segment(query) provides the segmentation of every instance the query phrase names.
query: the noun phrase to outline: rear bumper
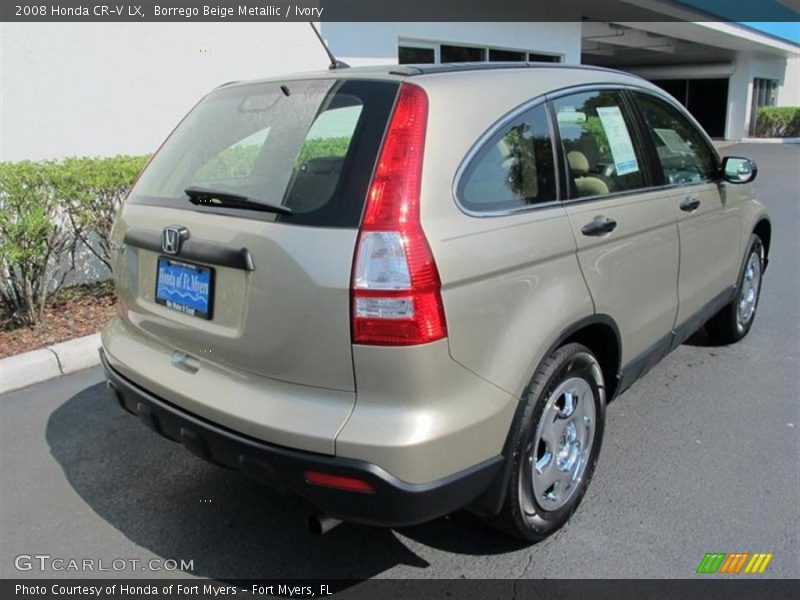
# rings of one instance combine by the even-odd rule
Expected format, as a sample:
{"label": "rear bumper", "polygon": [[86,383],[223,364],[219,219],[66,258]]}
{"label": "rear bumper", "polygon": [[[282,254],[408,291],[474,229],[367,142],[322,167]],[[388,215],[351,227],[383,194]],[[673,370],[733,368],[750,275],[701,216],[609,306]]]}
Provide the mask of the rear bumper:
{"label": "rear bumper", "polygon": [[[101,349],[101,359],[111,388],[122,408],[138,417],[147,426],[166,438],[179,442],[192,453],[212,463],[239,471],[248,477],[271,487],[299,495],[325,514],[347,521],[394,527],[416,524],[430,520],[466,506],[487,491],[500,470],[503,460],[499,455],[452,475],[429,483],[413,484],[402,481],[378,466],[361,460],[330,456],[272,445],[222,427],[176,407],[128,380],[112,368]],[[375,493],[353,492],[323,487],[307,483],[304,474],[306,470],[316,470],[331,474],[359,478],[371,484]]]}

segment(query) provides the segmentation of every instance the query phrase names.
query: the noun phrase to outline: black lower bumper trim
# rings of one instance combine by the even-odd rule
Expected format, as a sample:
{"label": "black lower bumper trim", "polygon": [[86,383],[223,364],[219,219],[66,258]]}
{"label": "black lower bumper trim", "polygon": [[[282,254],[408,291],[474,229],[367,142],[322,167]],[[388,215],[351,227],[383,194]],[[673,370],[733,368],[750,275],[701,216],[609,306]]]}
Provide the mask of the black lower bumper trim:
{"label": "black lower bumper trim", "polygon": [[[274,488],[295,493],[306,499],[319,511],[345,521],[396,527],[416,524],[436,518],[468,505],[489,488],[503,461],[500,455],[448,477],[426,484],[412,484],[400,480],[376,465],[363,461],[291,449],[267,443],[230,430],[189,413],[159,398],[125,378],[112,368],[101,349],[101,359],[111,388],[121,406],[159,434],[181,444],[192,453],[212,463],[239,471],[249,478]],[[375,493],[350,492],[308,484],[304,475],[305,470],[317,470],[332,474],[363,479],[373,486]]]}

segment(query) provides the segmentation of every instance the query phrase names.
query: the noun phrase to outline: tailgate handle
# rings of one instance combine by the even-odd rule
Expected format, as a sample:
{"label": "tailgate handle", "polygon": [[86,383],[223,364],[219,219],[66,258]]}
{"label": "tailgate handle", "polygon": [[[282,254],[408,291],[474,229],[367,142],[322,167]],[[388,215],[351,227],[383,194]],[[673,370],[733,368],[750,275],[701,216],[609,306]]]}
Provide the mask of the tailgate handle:
{"label": "tailgate handle", "polygon": [[[255,271],[254,262],[250,251],[244,247],[197,239],[188,237],[180,245],[180,250],[174,256],[203,263],[250,271]],[[132,227],[125,232],[124,240],[125,244],[158,253],[167,254],[162,247],[162,233],[147,229]]]}
{"label": "tailgate handle", "polygon": [[192,374],[196,373],[200,367],[199,360],[181,351],[176,351],[172,353],[171,364],[175,367]]}

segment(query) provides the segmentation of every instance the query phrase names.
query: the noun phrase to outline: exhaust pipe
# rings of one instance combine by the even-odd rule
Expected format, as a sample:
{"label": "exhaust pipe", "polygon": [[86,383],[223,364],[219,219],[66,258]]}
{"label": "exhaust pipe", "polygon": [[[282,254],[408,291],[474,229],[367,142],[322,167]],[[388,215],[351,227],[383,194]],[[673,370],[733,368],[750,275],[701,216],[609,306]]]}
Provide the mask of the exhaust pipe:
{"label": "exhaust pipe", "polygon": [[320,536],[330,531],[343,522],[340,520],[320,513],[318,514],[309,514],[306,519],[306,525],[310,533],[316,536]]}

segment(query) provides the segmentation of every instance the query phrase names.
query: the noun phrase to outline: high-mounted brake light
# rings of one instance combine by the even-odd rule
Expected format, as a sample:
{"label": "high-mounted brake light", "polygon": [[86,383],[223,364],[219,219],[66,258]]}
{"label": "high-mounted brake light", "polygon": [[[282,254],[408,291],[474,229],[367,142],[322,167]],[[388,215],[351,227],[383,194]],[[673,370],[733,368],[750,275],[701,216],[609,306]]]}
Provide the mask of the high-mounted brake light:
{"label": "high-mounted brake light", "polygon": [[352,279],[352,318],[353,340],[356,344],[411,345],[427,343],[444,338],[447,334],[438,273],[434,259],[420,223],[419,204],[422,167],[428,108],[427,96],[423,89],[413,84],[402,83],[369,190],[356,253]]}

